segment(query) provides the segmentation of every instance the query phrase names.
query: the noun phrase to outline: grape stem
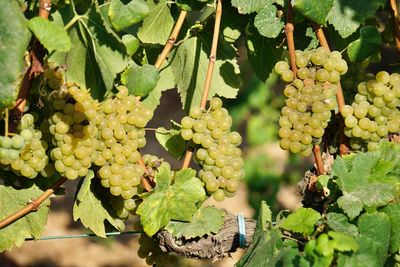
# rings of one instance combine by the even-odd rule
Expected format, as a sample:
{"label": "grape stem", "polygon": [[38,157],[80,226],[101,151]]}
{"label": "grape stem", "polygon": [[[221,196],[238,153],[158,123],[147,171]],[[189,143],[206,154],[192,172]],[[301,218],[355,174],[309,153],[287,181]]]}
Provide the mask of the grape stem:
{"label": "grape stem", "polygon": [[[9,128],[10,132],[15,132],[19,120],[22,115],[27,102],[27,98],[32,85],[32,81],[34,77],[43,71],[42,64],[45,53],[44,49],[37,39],[33,37],[32,42],[32,47],[30,53],[30,65],[26,71],[22,83],[16,102],[11,112]],[[50,13],[51,7],[51,0],[39,0],[39,16],[47,20]]]}
{"label": "grape stem", "polygon": [[[340,155],[344,155],[348,153],[349,149],[347,143],[348,141],[344,133],[344,120],[342,115],[341,114],[342,111],[344,106],[345,106],[345,102],[342,87],[340,81],[337,84],[337,91],[336,96],[339,113],[338,115],[339,121],[339,144],[340,142],[339,149],[339,153]],[[321,27],[321,26],[314,23],[312,23],[315,33],[319,41],[321,46],[325,48],[329,51],[331,51],[328,43],[322,28]]]}
{"label": "grape stem", "polygon": [[400,27],[398,15],[397,3],[396,0],[390,0],[390,4],[392,17],[393,29],[393,33],[396,44],[397,51],[400,53]]}
{"label": "grape stem", "polygon": [[[218,0],[217,2],[215,19],[211,49],[209,58],[209,62],[205,81],[203,89],[202,100],[201,98],[200,109],[205,110],[210,88],[211,83],[212,79],[213,71],[216,59],[218,43],[219,34],[222,14],[222,0]],[[185,154],[181,169],[185,169],[189,167],[191,159],[193,155],[193,148],[188,147]]]}
{"label": "grape stem", "polygon": [[288,5],[287,14],[286,20],[285,31],[289,53],[289,56],[291,69],[294,73],[295,76],[297,72],[297,68],[295,60],[295,51],[294,38],[293,34],[294,34],[293,13],[293,9],[291,4],[289,1]]}
{"label": "grape stem", "polygon": [[36,200],[30,201],[28,202],[26,206],[13,214],[10,215],[4,219],[0,221],[0,229],[4,228],[5,227],[24,216],[29,213],[37,211],[41,204],[57,190],[67,179],[63,177],[58,180],[48,189],[41,194]]}
{"label": "grape stem", "polygon": [[180,31],[187,14],[187,11],[182,10],[174,27],[171,34],[166,43],[162,51],[158,57],[156,62],[154,65],[158,70],[160,69],[162,65],[169,53],[172,48],[175,44]]}
{"label": "grape stem", "polygon": [[313,153],[315,161],[317,173],[319,175],[323,174],[325,172],[322,158],[321,154],[321,150],[319,145],[317,144],[315,144],[313,148]]}

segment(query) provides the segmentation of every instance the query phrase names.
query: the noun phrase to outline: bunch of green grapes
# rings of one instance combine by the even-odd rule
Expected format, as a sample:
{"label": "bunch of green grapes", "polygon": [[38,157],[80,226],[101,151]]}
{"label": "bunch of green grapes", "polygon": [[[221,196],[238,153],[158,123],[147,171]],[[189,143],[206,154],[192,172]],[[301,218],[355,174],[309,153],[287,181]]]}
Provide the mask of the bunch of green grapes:
{"label": "bunch of green grapes", "polygon": [[43,176],[47,177],[52,175],[52,166],[48,164],[48,158],[46,154],[47,147],[47,143],[41,140],[42,136],[41,131],[34,128],[34,117],[30,114],[25,114],[21,119],[18,126],[19,134],[15,135],[11,138],[7,138],[11,141],[11,148],[8,148],[12,157],[5,157],[0,159],[0,163],[5,167],[8,166],[16,174],[27,178],[34,179],[40,171]]}
{"label": "bunch of green grapes", "polygon": [[345,126],[344,133],[350,138],[350,144],[351,148],[356,150],[366,148],[370,151],[378,149],[378,142],[382,139],[387,138],[389,134],[395,134],[399,133],[400,127],[400,113],[399,109],[400,103],[400,74],[396,73],[390,74],[384,71],[380,71],[376,75],[375,79],[360,83],[357,88],[358,92],[355,96],[354,102],[351,106],[347,105],[343,107],[342,114],[344,118]]}
{"label": "bunch of green grapes", "polygon": [[[87,96],[80,102],[76,102],[73,98],[55,99],[53,102],[53,107],[56,112],[50,116],[49,121],[50,125],[49,130],[53,137],[53,145],[56,147],[51,150],[51,157],[54,162],[54,167],[60,174],[70,180],[73,180],[87,175],[88,171],[92,164],[94,152],[98,146],[98,142],[95,136],[97,129],[92,124],[88,123],[89,115],[94,116],[96,113],[97,102]],[[79,90],[77,87],[70,87],[70,91]],[[83,113],[84,108],[87,112]]]}
{"label": "bunch of green grapes", "polygon": [[142,105],[142,104],[135,96],[129,95],[127,87],[119,86],[117,94],[113,98],[105,100],[96,107],[89,104],[87,100],[90,96],[89,92],[75,88],[67,90],[69,93],[80,106],[81,111],[87,116],[90,125],[93,129],[92,135],[98,141],[96,149],[92,156],[93,164],[100,167],[98,175],[101,179],[101,183],[104,187],[109,188],[112,195],[116,196],[120,196],[124,199],[129,199],[141,192],[140,180],[145,171],[138,163],[141,157],[138,149],[144,147],[146,143],[144,128],[152,116],[152,112]]}
{"label": "bunch of green grapes", "polygon": [[331,117],[331,112],[336,106],[336,102],[335,97],[337,89],[337,84],[340,80],[340,76],[347,72],[347,62],[341,58],[341,54],[336,51],[330,52],[324,48],[320,47],[319,49],[304,52],[300,51],[296,51],[296,64],[298,69],[296,76],[290,69],[288,63],[281,61],[276,63],[275,70],[281,77],[284,82],[288,83],[283,91],[286,98],[286,105],[282,108],[279,122],[280,128],[278,133],[280,138],[280,145],[282,149],[289,150],[293,153],[299,153],[305,156],[311,155],[313,144],[319,144]]}
{"label": "bunch of green grapes", "polygon": [[242,138],[238,132],[229,132],[232,124],[232,119],[226,109],[222,107],[222,101],[218,98],[214,98],[210,100],[210,108],[206,112],[199,109],[195,109],[191,110],[190,115],[182,118],[181,123],[182,128],[181,135],[184,140],[192,140],[198,149],[195,154],[195,159],[203,169],[198,173],[205,185],[207,192],[213,196],[216,201],[223,201],[225,196],[232,197],[238,189],[240,182],[244,177],[243,160],[241,156],[242,152],[238,146],[242,143]]}
{"label": "bunch of green grapes", "polygon": [[135,209],[136,211],[137,205],[136,200],[132,198],[126,199],[125,199],[120,196],[116,197],[112,195],[110,202],[110,204],[115,213],[115,215],[119,218],[123,220],[127,219],[130,213],[134,213]]}
{"label": "bunch of green grapes", "polygon": [[44,76],[46,80],[47,85],[53,90],[58,90],[64,82],[64,73],[62,69],[53,65],[49,64],[50,65],[47,65],[44,71]]}

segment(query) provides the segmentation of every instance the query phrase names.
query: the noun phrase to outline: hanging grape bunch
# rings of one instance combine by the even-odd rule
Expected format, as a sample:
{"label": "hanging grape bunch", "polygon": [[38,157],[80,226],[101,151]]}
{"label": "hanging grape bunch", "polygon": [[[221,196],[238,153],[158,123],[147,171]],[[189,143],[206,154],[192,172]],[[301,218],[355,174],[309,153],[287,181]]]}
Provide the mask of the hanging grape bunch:
{"label": "hanging grape bunch", "polygon": [[44,76],[46,80],[47,85],[53,90],[58,90],[60,87],[64,82],[64,74],[62,68],[59,68],[55,66],[50,63],[51,64],[47,64],[45,69],[44,72]]}
{"label": "hanging grape bunch", "polygon": [[321,47],[317,49],[309,51],[296,51],[296,64],[298,68],[296,77],[289,67],[288,63],[281,61],[275,65],[275,71],[280,75],[282,80],[288,84],[283,91],[286,98],[286,104],[281,111],[281,116],[279,120],[280,130],[279,128],[280,145],[282,149],[289,150],[293,153],[299,153],[305,156],[311,155],[313,144],[319,144],[330,119],[332,110],[336,107],[336,101],[335,96],[337,89],[337,84],[340,80],[340,76],[347,72],[347,62],[341,58],[341,54],[336,51],[331,52]]}
{"label": "hanging grape bunch", "polygon": [[42,136],[41,131],[34,128],[34,117],[30,114],[25,114],[21,119],[18,127],[19,133],[12,136],[11,138],[2,136],[0,140],[1,147],[0,150],[0,162],[3,166],[3,168],[9,168],[17,175],[32,179],[36,177],[40,171],[43,177],[47,177],[53,173],[52,165],[48,165],[48,158],[46,154],[47,147],[47,143],[41,140]]}
{"label": "hanging grape bunch", "polygon": [[380,146],[378,142],[382,139],[387,138],[388,134],[394,134],[399,132],[400,126],[400,112],[398,108],[400,104],[400,74],[396,73],[390,74],[385,71],[381,71],[377,73],[375,78],[359,83],[353,104],[344,106],[342,113],[345,120],[345,127],[344,131],[346,136],[350,138],[350,145],[352,149],[367,149],[370,151],[376,150]]}
{"label": "hanging grape bunch", "polygon": [[238,146],[242,143],[242,138],[238,132],[229,132],[232,124],[232,119],[226,109],[222,107],[222,101],[218,98],[213,98],[210,102],[210,109],[204,112],[200,108],[191,110],[190,115],[185,117],[181,121],[182,129],[181,133],[183,140],[192,140],[197,149],[195,155],[195,159],[203,169],[199,172],[199,176],[202,180],[208,193],[212,195],[216,201],[223,201],[225,197],[232,197],[237,190],[241,180],[244,176],[242,152]]}

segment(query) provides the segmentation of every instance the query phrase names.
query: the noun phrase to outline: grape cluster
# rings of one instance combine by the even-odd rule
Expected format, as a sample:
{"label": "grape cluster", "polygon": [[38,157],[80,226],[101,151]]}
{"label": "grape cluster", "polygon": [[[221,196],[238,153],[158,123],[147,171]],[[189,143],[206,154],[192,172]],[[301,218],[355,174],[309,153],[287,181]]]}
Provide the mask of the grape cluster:
{"label": "grape cluster", "polygon": [[80,107],[81,111],[85,114],[88,119],[91,131],[91,135],[98,141],[92,156],[93,164],[100,167],[98,175],[101,179],[101,183],[104,187],[109,188],[112,195],[116,196],[120,196],[124,199],[130,199],[135,195],[140,194],[140,179],[144,172],[143,168],[138,163],[141,157],[138,149],[144,147],[146,143],[144,127],[152,116],[152,112],[146,108],[136,98],[128,93],[128,89],[123,86],[118,86],[118,92],[114,98],[108,99],[97,105],[91,105],[87,99],[90,98],[89,92],[81,90],[75,87],[69,88],[68,91]]}
{"label": "grape cluster", "polygon": [[324,48],[320,47],[318,49],[304,52],[300,51],[296,51],[296,63],[298,70],[296,75],[291,71],[287,62],[281,61],[276,63],[275,70],[287,84],[284,90],[284,94],[286,98],[286,105],[282,108],[279,122],[280,128],[278,133],[280,138],[280,145],[282,149],[289,150],[293,153],[299,153],[302,155],[307,156],[311,154],[313,145],[320,143],[331,116],[331,112],[336,106],[335,96],[340,76],[347,72],[347,62],[341,58],[341,54],[336,51],[330,52]]}
{"label": "grape cluster", "polygon": [[381,71],[377,73],[375,78],[370,80],[359,83],[353,104],[344,106],[342,113],[344,119],[345,127],[344,131],[346,136],[350,138],[350,145],[352,149],[359,149],[366,148],[370,151],[378,149],[378,142],[382,139],[393,133],[398,133],[400,129],[400,112],[398,108],[400,105],[400,74],[396,73],[390,74],[384,71]]}
{"label": "grape cluster", "polygon": [[[18,175],[33,179],[41,172],[42,176],[48,177],[48,176],[52,175],[52,166],[48,164],[48,158],[46,154],[47,147],[47,143],[41,140],[42,136],[42,132],[34,128],[34,117],[30,114],[25,114],[21,119],[18,126],[19,134],[15,135],[11,138],[7,137],[3,137],[0,141],[3,146],[4,143],[6,147],[2,147],[0,151],[0,163],[5,167],[9,165],[12,171]],[[2,156],[3,152],[5,156]]]}
{"label": "grape cluster", "polygon": [[135,199],[131,198],[127,199],[123,199],[123,198],[119,196],[117,197],[112,197],[110,202],[111,206],[114,211],[116,216],[122,220],[127,219],[130,213],[133,213],[137,206],[136,201]]}
{"label": "grape cluster", "polygon": [[181,123],[182,128],[181,135],[184,140],[191,140],[198,148],[195,154],[195,160],[201,165],[202,169],[199,173],[200,177],[205,184],[206,191],[213,196],[216,201],[223,201],[225,196],[232,197],[237,190],[241,180],[244,176],[242,152],[238,146],[242,143],[242,138],[238,132],[229,132],[232,124],[232,119],[226,109],[222,107],[222,101],[218,98],[213,98],[210,102],[210,109],[203,112],[200,108],[191,110],[190,115],[182,118]]}
{"label": "grape cluster", "polygon": [[[75,102],[72,98],[56,99],[53,102],[53,107],[56,111],[49,119],[50,126],[49,130],[53,137],[53,143],[56,147],[51,150],[51,157],[54,162],[55,169],[63,176],[70,180],[73,180],[87,175],[88,171],[92,164],[94,152],[98,145],[97,139],[93,138],[97,129],[88,123],[88,116],[91,112],[83,113],[84,110],[89,111],[96,113],[95,109],[98,102],[91,99],[87,94],[85,99],[81,102]],[[79,90],[77,87],[70,87],[70,91]]]}

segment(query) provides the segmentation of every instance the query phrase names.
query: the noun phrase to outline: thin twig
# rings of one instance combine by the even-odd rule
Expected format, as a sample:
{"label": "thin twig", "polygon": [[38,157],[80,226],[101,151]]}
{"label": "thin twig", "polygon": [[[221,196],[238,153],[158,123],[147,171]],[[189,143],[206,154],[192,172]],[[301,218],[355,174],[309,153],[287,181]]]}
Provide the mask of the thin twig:
{"label": "thin twig", "polygon": [[[35,76],[42,72],[43,72],[42,63],[45,54],[43,48],[36,38],[33,38],[32,43],[32,48],[30,54],[31,59],[31,63],[25,74],[16,102],[16,104],[11,112],[10,121],[10,132],[15,132],[19,120],[22,115],[27,102],[27,98],[32,85],[32,81]],[[51,7],[51,0],[40,0],[39,5],[39,16],[45,19],[48,19],[50,13]]]}
{"label": "thin twig", "polygon": [[318,175],[320,175],[324,173],[325,172],[322,158],[321,154],[321,150],[319,145],[315,144],[313,148],[313,153],[315,161],[317,172]]}
{"label": "thin twig", "polygon": [[[348,153],[349,149],[347,144],[348,142],[347,138],[344,133],[344,120],[342,115],[341,114],[342,111],[344,106],[345,106],[345,102],[342,87],[340,81],[337,84],[337,91],[336,96],[339,113],[338,115],[339,121],[339,153],[340,155],[344,155]],[[331,51],[328,43],[324,33],[320,25],[318,25],[314,23],[312,23],[315,33],[319,41],[321,46],[326,48],[329,51]]]}
{"label": "thin twig", "polygon": [[285,27],[285,31],[289,53],[289,56],[291,68],[294,73],[295,76],[297,72],[297,66],[295,60],[295,51],[294,38],[293,34],[294,34],[293,14],[293,9],[291,3],[289,3],[288,6],[287,15],[287,19]]}
{"label": "thin twig", "polygon": [[160,69],[164,61],[168,55],[170,51],[175,44],[180,31],[187,14],[187,11],[182,10],[174,27],[171,34],[164,47],[161,53],[158,57],[156,63],[153,65],[158,69]]}
{"label": "thin twig", "polygon": [[[217,3],[215,21],[213,35],[212,43],[206,77],[203,89],[202,99],[201,100],[200,107],[203,111],[205,109],[208,97],[210,87],[212,79],[213,71],[216,59],[218,42],[222,12],[222,0],[218,0]],[[185,154],[183,163],[181,168],[184,169],[189,167],[190,162],[193,155],[193,148],[188,147]]]}
{"label": "thin twig", "polygon": [[37,199],[30,202],[23,208],[11,215],[0,221],[0,229],[1,229],[12,223],[17,220],[29,213],[35,211],[37,211],[41,204],[57,190],[67,179],[64,177],[62,177],[53,184],[52,187],[43,192]]}
{"label": "thin twig", "polygon": [[397,51],[400,53],[400,29],[398,13],[397,4],[396,0],[390,0],[391,11],[392,17],[393,29],[393,33],[396,44]]}

